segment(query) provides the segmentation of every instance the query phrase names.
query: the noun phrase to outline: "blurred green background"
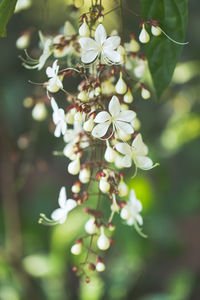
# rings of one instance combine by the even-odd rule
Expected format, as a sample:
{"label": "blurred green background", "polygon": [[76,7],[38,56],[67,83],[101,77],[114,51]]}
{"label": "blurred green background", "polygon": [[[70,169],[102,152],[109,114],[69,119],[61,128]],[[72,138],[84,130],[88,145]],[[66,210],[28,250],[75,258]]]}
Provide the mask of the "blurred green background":
{"label": "blurred green background", "polygon": [[[71,244],[82,232],[85,219],[80,210],[74,211],[70,216],[66,224],[53,228],[46,228],[37,223],[40,211],[48,214],[57,207],[57,195],[61,185],[70,186],[74,179],[67,175],[67,158],[53,156],[52,151],[62,149],[62,141],[54,138],[48,127],[51,112],[43,122],[36,122],[31,115],[32,108],[27,109],[23,105],[24,98],[32,96],[33,86],[27,81],[43,82],[45,77],[45,72],[29,71],[23,68],[18,57],[22,52],[16,49],[15,43],[21,32],[29,27],[33,33],[33,46],[36,42],[38,29],[54,33],[67,20],[73,21],[80,13],[71,11],[69,7],[70,1],[34,0],[32,7],[13,16],[8,27],[8,38],[0,40],[0,98],[1,102],[0,117],[0,134],[1,150],[0,161],[1,183],[0,224],[0,300],[77,300],[138,300],[200,300],[200,178],[199,174],[200,160],[200,88],[199,81],[200,77],[199,0],[189,0],[189,21],[186,41],[190,42],[184,49],[170,86],[163,96],[162,101],[157,102],[153,96],[148,102],[136,97],[135,104],[142,125],[141,130],[150,149],[152,160],[160,162],[160,166],[148,172],[139,172],[135,179],[129,179],[129,186],[134,188],[144,207],[144,232],[148,234],[148,239],[143,239],[131,228],[122,224],[119,217],[116,217],[117,229],[114,234],[115,244],[105,256],[107,271],[100,275],[95,275],[90,284],[86,284],[74,275],[70,268],[78,261],[70,253]],[[138,32],[138,20],[126,13],[125,22],[125,30]],[[107,29],[111,31],[117,22],[116,14],[113,14],[112,23],[106,18]],[[34,91],[34,97],[38,98],[43,92],[38,86]],[[135,11],[139,11],[139,1],[135,1]],[[116,1],[108,1],[111,7],[116,6]]]}

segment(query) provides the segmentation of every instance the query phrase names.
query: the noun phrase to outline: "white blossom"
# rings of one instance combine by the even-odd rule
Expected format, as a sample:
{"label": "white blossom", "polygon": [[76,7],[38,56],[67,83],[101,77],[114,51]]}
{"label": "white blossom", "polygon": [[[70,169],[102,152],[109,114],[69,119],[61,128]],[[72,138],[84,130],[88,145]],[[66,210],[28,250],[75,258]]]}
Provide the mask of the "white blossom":
{"label": "white blossom", "polygon": [[148,170],[156,166],[158,164],[153,164],[152,160],[147,156],[148,154],[148,148],[143,142],[141,134],[138,134],[132,143],[132,146],[130,146],[126,143],[119,143],[115,146],[118,152],[125,155],[123,158],[123,166],[129,168],[132,164],[132,160],[134,161],[135,165],[139,168],[144,170]]}
{"label": "white blossom", "polygon": [[119,48],[120,42],[120,37],[118,36],[112,36],[107,38],[107,35],[104,26],[101,24],[99,24],[95,31],[94,38],[94,39],[87,37],[83,37],[79,39],[79,42],[81,46],[82,50],[82,52],[81,61],[86,64],[91,63],[96,60],[96,58],[100,56],[102,60],[103,63],[112,64],[119,63],[121,60],[121,56],[117,51],[118,46]]}
{"label": "white blossom", "polygon": [[53,110],[53,116],[52,114],[53,120],[54,124],[55,122],[56,127],[54,133],[55,136],[59,138],[62,133],[64,135],[66,131],[67,127],[67,125],[65,119],[65,113],[63,109],[58,107],[58,106],[54,98],[52,96],[51,101],[51,106]]}
{"label": "white blossom", "polygon": [[142,206],[141,202],[137,199],[135,193],[133,189],[131,189],[129,197],[129,200],[126,205],[122,208],[121,213],[121,215],[122,219],[126,220],[127,224],[130,225],[130,226],[135,224],[136,221],[140,226],[143,224],[143,219],[141,215],[139,214],[142,210]]}
{"label": "white blossom", "polygon": [[67,217],[68,213],[77,206],[77,204],[75,200],[71,199],[67,199],[67,196],[65,187],[61,187],[60,193],[59,194],[58,203],[60,207],[56,209],[52,212],[51,217],[54,221],[58,221],[61,224],[65,222]]}
{"label": "white blossom", "polygon": [[109,112],[105,111],[102,111],[98,113],[94,120],[95,123],[100,123],[94,127],[92,131],[92,135],[95,137],[100,138],[104,136],[107,132],[111,124],[113,125],[113,133],[116,129],[118,133],[121,131],[128,134],[132,134],[134,132],[133,128],[130,124],[130,123],[134,118],[136,115],[134,111],[128,110],[121,111],[121,107],[118,98],[115,96],[113,96],[110,101],[108,108]]}
{"label": "white blossom", "polygon": [[47,76],[50,78],[48,82],[47,89],[51,92],[53,93],[56,92],[61,88],[63,88],[63,84],[58,75],[59,70],[59,66],[57,64],[57,60],[55,60],[52,66],[53,67],[47,67],[46,72]]}

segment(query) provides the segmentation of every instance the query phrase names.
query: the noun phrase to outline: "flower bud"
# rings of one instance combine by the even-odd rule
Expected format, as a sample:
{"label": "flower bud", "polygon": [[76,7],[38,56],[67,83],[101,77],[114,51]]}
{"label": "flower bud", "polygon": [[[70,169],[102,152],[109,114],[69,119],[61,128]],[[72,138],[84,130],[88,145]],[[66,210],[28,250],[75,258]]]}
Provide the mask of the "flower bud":
{"label": "flower bud", "polygon": [[111,206],[112,213],[113,212],[118,212],[120,209],[119,205],[117,203],[115,194],[113,194],[113,202]]}
{"label": "flower bud", "polygon": [[96,233],[97,231],[97,227],[95,223],[95,219],[94,218],[90,218],[86,223],[85,225],[85,229],[88,234],[92,234],[91,235]]}
{"label": "flower bud", "polygon": [[152,26],[151,29],[151,33],[155,36],[159,36],[162,32],[159,26]]}
{"label": "flower bud", "polygon": [[125,82],[122,77],[122,72],[120,72],[120,77],[117,83],[116,82],[115,91],[119,94],[124,94],[126,92],[127,88],[127,86]]}
{"label": "flower bud", "polygon": [[100,17],[99,15],[98,22],[101,23],[102,23],[104,18],[104,16],[102,14]]}
{"label": "flower bud", "polygon": [[102,193],[108,193],[110,189],[110,183],[109,183],[103,178],[101,179],[100,180],[99,185],[99,189],[100,189]]}
{"label": "flower bud", "polygon": [[83,116],[82,112],[76,112],[74,116],[74,121],[78,122],[82,122]]}
{"label": "flower bud", "polygon": [[134,52],[138,52],[140,50],[140,46],[138,42],[133,38],[132,38],[130,42],[130,47],[129,45],[130,49],[129,51]]}
{"label": "flower bud", "polygon": [[34,107],[32,111],[32,115],[33,119],[35,119],[37,121],[42,121],[46,118],[47,114],[47,111],[44,103],[40,102],[38,103],[37,103]]}
{"label": "flower bud", "polygon": [[145,28],[145,26],[143,23],[142,28],[142,29],[139,36],[139,41],[142,43],[148,43],[150,39],[150,37],[148,33]]}
{"label": "flower bud", "polygon": [[96,265],[96,271],[99,272],[103,272],[105,269],[105,264],[102,262],[98,262]]}
{"label": "flower bud", "polygon": [[110,241],[106,236],[104,233],[104,228],[105,227],[101,226],[101,234],[98,239],[97,241],[97,245],[100,250],[107,250],[110,246]]}
{"label": "flower bud", "polygon": [[118,186],[119,196],[122,197],[126,196],[128,193],[128,187],[126,183],[122,180],[121,180]]}
{"label": "flower bud", "polygon": [[123,98],[124,102],[127,103],[132,103],[134,99],[130,89],[129,87],[126,93]]}
{"label": "flower bud", "polygon": [[131,213],[130,209],[128,205],[126,205],[122,208],[121,213],[120,215],[122,219],[126,220],[130,218],[131,217]]}
{"label": "flower bud", "polygon": [[30,36],[29,32],[26,32],[20,36],[17,40],[16,43],[16,47],[19,49],[25,49],[29,46],[30,40]]}
{"label": "flower bud", "polygon": [[150,92],[148,92],[150,91],[145,88],[142,88],[141,90],[141,94],[142,98],[146,100],[150,98],[151,96]]}
{"label": "flower bud", "polygon": [[109,231],[113,232],[115,229],[115,225],[114,224],[110,222],[108,225],[108,227]]}
{"label": "flower bud", "polygon": [[95,88],[95,96],[96,96],[100,95],[101,91],[101,90],[100,86],[99,86]]}
{"label": "flower bud", "polygon": [[108,145],[105,152],[104,157],[107,162],[113,163],[117,155],[117,152],[114,150]]}
{"label": "flower bud", "polygon": [[88,99],[88,95],[85,91],[81,91],[81,93],[80,91],[77,97],[80,101],[87,101]]}
{"label": "flower bud", "polygon": [[71,143],[70,143],[66,145],[63,151],[63,153],[66,157],[71,158],[74,153],[74,145]]}
{"label": "flower bud", "polygon": [[80,26],[79,31],[79,35],[83,37],[89,37],[90,33],[90,30],[88,24],[86,22],[82,22],[84,23]]}
{"label": "flower bud", "polygon": [[82,249],[82,242],[81,241],[77,241],[72,247],[71,249],[71,253],[75,255],[79,255],[81,253]]}
{"label": "flower bud", "polygon": [[84,130],[88,132],[91,132],[94,126],[94,122],[93,117],[90,117],[85,123],[84,121],[83,128]]}
{"label": "flower bud", "polygon": [[49,80],[47,84],[47,90],[52,93],[55,93],[59,91],[60,87],[57,83],[57,78],[53,78],[49,79]]}
{"label": "flower bud", "polygon": [[88,168],[85,168],[81,169],[81,170],[79,174],[79,178],[80,182],[85,184],[89,182],[91,173],[90,174],[90,169]]}
{"label": "flower bud", "polygon": [[76,181],[73,185],[71,189],[73,193],[78,194],[80,192],[81,188],[81,183],[78,181]]}
{"label": "flower bud", "polygon": [[66,121],[67,123],[72,125],[74,122],[74,116],[75,114],[71,112],[71,109],[66,115]]}
{"label": "flower bud", "polygon": [[81,159],[77,158],[75,160],[69,163],[68,168],[68,172],[73,175],[77,175],[80,171],[80,160]]}

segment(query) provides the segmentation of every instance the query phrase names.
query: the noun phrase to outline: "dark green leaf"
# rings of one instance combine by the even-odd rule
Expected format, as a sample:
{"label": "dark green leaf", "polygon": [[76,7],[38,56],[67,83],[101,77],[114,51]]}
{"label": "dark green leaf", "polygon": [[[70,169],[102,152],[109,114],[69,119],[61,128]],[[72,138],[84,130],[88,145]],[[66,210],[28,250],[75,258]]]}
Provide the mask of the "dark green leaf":
{"label": "dark green leaf", "polygon": [[[151,39],[149,43],[145,45],[145,53],[147,57],[150,70],[155,88],[158,99],[162,94],[163,92],[169,84],[171,79],[177,62],[179,58],[181,52],[182,46],[176,44],[171,41],[162,33],[160,37],[155,37],[151,35]],[[140,0],[142,15],[145,20],[155,19],[160,22],[160,26],[169,36],[175,40],[180,42],[184,42],[187,20],[188,0]]]}
{"label": "dark green leaf", "polygon": [[12,15],[13,15],[17,0],[2,0],[0,3],[0,35],[1,37],[5,37],[6,35],[6,27],[8,22]]}

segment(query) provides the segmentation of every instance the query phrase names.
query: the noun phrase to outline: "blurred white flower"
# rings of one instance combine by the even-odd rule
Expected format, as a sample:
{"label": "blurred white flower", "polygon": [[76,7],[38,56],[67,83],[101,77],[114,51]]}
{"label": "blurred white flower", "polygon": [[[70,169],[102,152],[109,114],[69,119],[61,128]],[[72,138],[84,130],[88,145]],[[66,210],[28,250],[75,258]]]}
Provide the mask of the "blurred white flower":
{"label": "blurred white flower", "polygon": [[153,164],[152,160],[148,157],[147,156],[148,152],[148,148],[143,142],[141,134],[138,134],[132,143],[132,146],[130,146],[126,143],[119,143],[115,146],[118,152],[125,155],[123,158],[123,166],[129,168],[132,164],[132,160],[134,161],[135,165],[139,168],[144,170],[148,170],[158,165],[159,164]]}
{"label": "blurred white flower", "polygon": [[102,60],[102,62],[108,64],[119,63],[121,60],[121,56],[117,51],[118,46],[119,48],[120,42],[120,37],[118,36],[112,36],[107,38],[107,35],[104,26],[101,24],[99,24],[95,31],[94,38],[94,39],[87,37],[83,37],[79,39],[79,42],[81,46],[83,52],[81,58],[82,62],[86,64],[91,63],[98,57],[100,56]]}
{"label": "blurred white flower", "polygon": [[65,187],[62,187],[60,190],[60,191],[58,199],[58,203],[60,207],[54,210],[51,215],[52,220],[57,221],[61,224],[65,222],[67,217],[68,213],[77,206],[77,204],[75,200],[71,199],[67,199],[67,196]]}
{"label": "blurred white flower", "polygon": [[61,134],[65,135],[67,128],[67,126],[65,118],[65,113],[63,109],[59,108],[54,98],[52,96],[51,101],[51,106],[53,110],[53,116],[52,114],[53,120],[54,124],[55,122],[56,127],[54,133],[54,134],[56,137],[60,137]]}
{"label": "blurred white flower", "polygon": [[141,227],[143,223],[143,219],[141,215],[139,214],[142,210],[142,206],[141,202],[137,199],[135,193],[133,189],[131,189],[129,197],[129,200],[126,205],[122,208],[121,213],[121,218],[125,220],[126,220],[127,224],[130,225],[130,226],[135,224],[136,221]]}
{"label": "blurred white flower", "polygon": [[97,138],[100,138],[104,136],[107,132],[111,124],[113,125],[113,133],[116,129],[119,133],[119,131],[124,132],[128,134],[132,134],[134,132],[133,128],[130,124],[130,123],[134,118],[136,115],[134,111],[128,110],[121,111],[121,107],[118,98],[115,96],[113,96],[110,101],[108,108],[109,112],[105,111],[99,112],[96,117],[95,116],[94,122],[99,124],[94,127],[92,131],[92,135]]}
{"label": "blurred white flower", "polygon": [[57,64],[57,60],[55,60],[52,66],[53,67],[47,67],[46,72],[47,76],[50,78],[48,82],[47,89],[51,92],[53,93],[58,91],[61,88],[63,88],[63,84],[58,75],[59,67]]}

